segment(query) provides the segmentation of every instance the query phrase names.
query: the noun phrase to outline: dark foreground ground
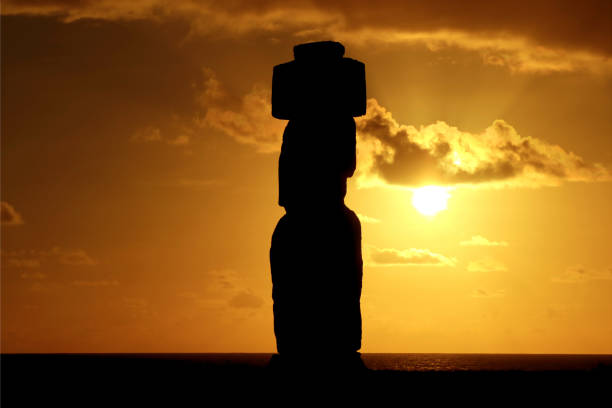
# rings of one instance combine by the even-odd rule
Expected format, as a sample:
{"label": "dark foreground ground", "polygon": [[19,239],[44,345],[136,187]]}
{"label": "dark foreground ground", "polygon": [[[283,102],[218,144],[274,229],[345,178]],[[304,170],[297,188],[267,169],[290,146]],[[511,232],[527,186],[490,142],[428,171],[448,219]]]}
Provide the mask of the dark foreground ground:
{"label": "dark foreground ground", "polygon": [[394,404],[423,406],[443,402],[447,405],[460,402],[487,406],[549,404],[556,402],[572,403],[581,406],[610,406],[612,391],[612,366],[600,366],[587,370],[565,371],[453,371],[431,372],[367,370],[356,372],[343,372],[318,363],[315,370],[276,371],[261,361],[256,364],[238,364],[221,358],[217,361],[202,361],[187,355],[24,355],[1,355],[2,407],[55,406],[155,406],[238,406],[255,405],[294,406],[314,405],[333,406],[362,405],[386,406]]}

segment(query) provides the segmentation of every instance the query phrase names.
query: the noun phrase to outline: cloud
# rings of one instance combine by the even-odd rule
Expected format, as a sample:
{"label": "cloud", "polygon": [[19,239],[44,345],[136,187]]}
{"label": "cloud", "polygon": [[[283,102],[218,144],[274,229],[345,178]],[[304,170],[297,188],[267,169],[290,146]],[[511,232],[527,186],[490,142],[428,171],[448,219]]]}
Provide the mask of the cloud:
{"label": "cloud", "polygon": [[357,213],[357,215],[359,219],[362,223],[380,223],[380,220],[376,218]]}
{"label": "cloud", "polygon": [[132,135],[130,140],[137,142],[156,142],[162,140],[161,131],[158,127],[149,126],[139,130]]}
{"label": "cloud", "polygon": [[8,260],[8,265],[12,267],[21,268],[36,268],[40,267],[40,260],[38,259],[16,258],[12,258]]}
{"label": "cloud", "polygon": [[56,248],[53,249],[57,252],[55,254],[58,258],[59,262],[66,265],[81,266],[92,266],[98,263],[92,258],[82,249],[69,250]]}
{"label": "cloud", "polygon": [[[378,103],[376,99],[369,98],[366,115],[356,119],[358,138],[358,170],[356,174],[358,187],[385,186],[395,188],[411,188],[434,184],[452,186],[465,186],[474,188],[527,187],[556,186],[564,182],[584,182],[607,181],[612,179],[609,169],[598,163],[588,163],[581,157],[558,146],[530,136],[521,136],[509,123],[499,119],[479,134],[463,131],[441,121],[417,128],[413,126],[399,124],[390,112]],[[268,153],[280,150],[285,122],[271,117],[270,89],[262,86],[254,86],[252,91],[243,96],[239,107],[226,108],[222,99],[208,100],[207,111],[203,119],[193,120],[201,126],[213,128],[241,143],[252,145],[260,152]],[[222,87],[215,79],[215,87]],[[215,94],[222,92],[216,89]]]}
{"label": "cloud", "polygon": [[128,310],[131,317],[136,319],[143,318],[150,316],[152,312],[149,301],[147,299],[139,297],[123,297],[122,302],[123,306]]}
{"label": "cloud", "polygon": [[177,146],[184,146],[189,144],[190,142],[190,138],[189,136],[185,134],[181,134],[175,138],[168,141],[169,144]]}
{"label": "cloud", "polygon": [[235,140],[241,143],[255,146],[257,150],[263,153],[275,152],[280,150],[282,136],[286,121],[276,119],[271,116],[271,93],[269,88],[256,85],[251,91],[243,97],[239,109],[233,110],[211,105],[208,109],[202,123],[221,132]]}
{"label": "cloud", "polygon": [[588,269],[581,265],[577,265],[568,268],[560,275],[552,277],[552,282],[563,283],[580,283],[592,281],[612,281],[612,267],[602,270]]}
{"label": "cloud", "polygon": [[[192,141],[196,136],[202,125],[201,112],[198,111],[195,116],[189,117],[175,113],[170,116],[170,120],[166,121],[161,125],[158,124],[145,126],[135,131],[130,137],[130,141],[137,143],[160,143],[176,147],[185,147],[190,146]],[[218,79],[214,70],[208,67],[203,67],[200,72],[201,76],[191,84],[195,94],[192,101],[199,108],[207,109],[211,106],[216,106],[223,102],[227,98],[227,94],[221,83]]]}
{"label": "cloud", "polygon": [[533,187],[557,185],[565,181],[597,181],[610,180],[610,173],[602,165],[586,163],[581,157],[558,146],[533,137],[519,135],[514,128],[503,120],[496,120],[480,134],[474,134],[460,130],[441,121],[419,128],[409,125],[400,125],[387,110],[371,97],[368,101],[368,107],[366,115],[357,119],[359,165],[358,180],[360,186],[375,186],[416,187],[430,184],[499,187],[508,186]]}
{"label": "cloud", "polygon": [[467,269],[470,272],[496,272],[503,271],[507,270],[506,266],[500,262],[494,259],[488,258],[478,260],[469,262]]}
{"label": "cloud", "polygon": [[516,72],[603,71],[612,72],[612,47],[610,37],[612,5],[606,0],[560,1],[534,0],[524,7],[517,7],[515,2],[508,0],[492,2],[475,1],[458,5],[455,0],[431,0],[427,2],[406,2],[401,0],[377,2],[347,0],[327,1],[316,0],[291,2],[276,0],[249,0],[226,2],[179,0],[168,2],[160,0],[133,0],[128,2],[116,0],[78,1],[53,0],[42,2],[38,0],[7,0],[3,5],[3,14],[28,14],[58,16],[67,22],[88,18],[110,20],[132,20],[145,19],[157,21],[181,19],[190,23],[192,35],[237,37],[260,33],[268,33],[275,36],[290,35],[307,40],[336,38],[349,43],[380,47],[386,45],[425,46],[434,51],[454,47],[480,53],[483,63],[504,66]]}
{"label": "cloud", "polygon": [[197,98],[200,105],[206,106],[217,101],[225,99],[227,97],[227,93],[219,79],[218,79],[215,71],[207,66],[202,69],[203,76],[202,87],[202,91]]}
{"label": "cloud", "polygon": [[211,187],[216,186],[223,184],[223,181],[218,179],[200,179],[182,178],[177,181],[177,185],[181,187],[192,188],[198,190],[207,189]]}
{"label": "cloud", "polygon": [[49,262],[53,262],[65,265],[76,266],[93,266],[99,263],[82,249],[68,249],[56,246],[48,250],[25,250],[3,251],[2,257],[7,260],[7,265],[11,267],[20,268],[38,268],[43,264]]}
{"label": "cloud", "polygon": [[257,84],[237,102],[225,89],[223,85],[218,79],[214,70],[204,66],[202,70],[202,81],[193,85],[196,89],[195,99],[197,107],[195,114],[190,117],[182,117],[178,115],[173,115],[171,120],[164,125],[164,129],[152,125],[141,128],[132,134],[130,141],[138,143],[164,143],[171,146],[182,147],[190,145],[193,139],[204,131],[216,130],[240,143],[254,146],[258,152],[265,153],[278,152],[281,146],[283,130],[287,122],[273,118],[271,114],[271,92],[270,87]]}
{"label": "cloud", "polygon": [[36,0],[14,1],[8,0],[1,13],[10,15],[21,14],[59,16],[65,23],[83,19],[122,20],[133,20],[146,19],[158,21],[181,18],[191,23],[192,32],[201,35],[225,35],[233,37],[246,35],[256,32],[302,32],[310,28],[333,23],[338,16],[306,2],[296,4],[274,1],[247,1],[219,2],[203,0],[177,0],[170,2],[159,0],[134,0],[127,2],[120,0],[105,0],[68,2],[61,0],[41,2]]}
{"label": "cloud", "polygon": [[199,307],[206,310],[224,313],[233,310],[249,310],[254,311],[265,304],[264,299],[247,287],[244,281],[236,271],[229,269],[222,270],[211,270],[206,273],[204,290],[197,292],[182,292],[179,296],[192,302]]}
{"label": "cloud", "polygon": [[[193,136],[194,128],[189,122],[183,123],[179,118],[175,117],[172,123],[168,127],[167,131],[163,132],[159,127],[151,126],[147,126],[134,132],[130,138],[130,141],[137,143],[164,143],[168,145],[183,147],[189,145]],[[172,136],[162,136],[166,133],[174,135]]]}
{"label": "cloud", "polygon": [[1,205],[0,210],[0,217],[2,226],[13,226],[22,225],[24,222],[22,216],[16,211],[14,207],[7,202],[3,201],[0,204]]}
{"label": "cloud", "polygon": [[233,290],[240,286],[240,278],[238,274],[234,270],[230,269],[224,269],[220,270],[212,270],[207,273],[207,285],[208,291],[215,293],[219,293],[228,290]]}
{"label": "cloud", "polygon": [[20,278],[25,279],[40,280],[46,278],[46,275],[40,272],[24,272],[20,274]]}
{"label": "cloud", "polygon": [[487,298],[504,297],[505,295],[505,290],[502,289],[491,292],[484,289],[478,288],[473,291],[471,296],[475,298]]}
{"label": "cloud", "polygon": [[257,308],[261,307],[264,303],[262,299],[258,296],[246,291],[242,291],[231,298],[228,303],[230,307],[239,308]]}
{"label": "cloud", "polygon": [[73,286],[84,287],[107,287],[118,286],[119,282],[116,280],[79,280],[77,281],[73,281],[72,284]]}
{"label": "cloud", "polygon": [[348,30],[338,32],[340,38],[346,37],[349,43],[365,46],[380,45],[423,45],[433,52],[454,48],[477,52],[480,56],[483,64],[504,67],[514,73],[539,73],[543,74],[557,72],[589,72],[597,74],[609,74],[612,70],[612,62],[609,55],[602,52],[595,53],[583,50],[568,49],[563,47],[544,46],[517,33],[513,37],[501,32],[493,33],[471,32],[467,30],[450,30],[444,29],[429,31],[402,30],[385,28],[373,29],[367,28],[358,31]]}
{"label": "cloud", "polygon": [[461,246],[501,246],[506,247],[510,244],[504,241],[495,242],[497,241],[490,241],[486,238],[477,234],[476,236],[472,236],[470,240],[462,241],[460,243]]}
{"label": "cloud", "polygon": [[454,258],[450,258],[440,254],[435,253],[427,249],[420,249],[412,248],[404,250],[400,250],[391,248],[379,248],[372,246],[368,246],[367,253],[368,260],[367,264],[373,266],[454,266],[458,261]]}

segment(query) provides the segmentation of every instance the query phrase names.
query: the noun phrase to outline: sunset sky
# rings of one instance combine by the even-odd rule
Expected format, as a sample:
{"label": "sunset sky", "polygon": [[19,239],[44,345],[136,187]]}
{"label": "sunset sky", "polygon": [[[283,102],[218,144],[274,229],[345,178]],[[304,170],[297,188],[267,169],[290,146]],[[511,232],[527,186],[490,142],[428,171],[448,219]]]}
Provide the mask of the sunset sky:
{"label": "sunset sky", "polygon": [[[349,183],[346,204],[362,218],[364,269],[362,303],[364,352],[575,353],[612,353],[612,1],[569,1],[292,1],[15,0],[2,2],[1,165],[2,235],[1,352],[275,352],[268,252],[272,233],[284,210],[278,206],[277,164],[284,121],[272,119],[270,101],[272,66],[291,60],[294,44],[330,39],[344,43],[347,56],[366,63],[368,113],[357,120],[358,169]],[[325,141],[312,134],[311,141],[325,148]]]}

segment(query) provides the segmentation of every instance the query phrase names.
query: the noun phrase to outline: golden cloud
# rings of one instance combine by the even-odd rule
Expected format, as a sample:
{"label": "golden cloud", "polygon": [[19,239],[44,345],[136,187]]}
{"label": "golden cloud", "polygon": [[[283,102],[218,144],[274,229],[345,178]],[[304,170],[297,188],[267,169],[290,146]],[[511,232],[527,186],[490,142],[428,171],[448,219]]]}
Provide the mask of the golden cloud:
{"label": "golden cloud", "polygon": [[502,289],[494,291],[491,291],[480,288],[476,289],[472,292],[472,297],[477,298],[489,298],[504,297],[505,295],[505,290]]}
{"label": "golden cloud", "polygon": [[346,31],[335,32],[335,37],[345,38],[348,44],[365,46],[388,45],[423,45],[433,52],[453,48],[457,48],[475,52],[479,54],[484,64],[505,67],[515,73],[540,73],[584,71],[599,74],[612,73],[612,60],[609,55],[595,53],[588,51],[543,46],[526,37],[520,35],[510,36],[506,33],[485,33],[462,31],[439,30],[422,32],[407,31],[388,29],[374,29],[368,28],[356,32]]}
{"label": "golden cloud", "polygon": [[111,287],[118,286],[119,284],[120,283],[116,280],[79,280],[77,281],[73,281],[72,284],[73,286],[84,287]]}
{"label": "golden cloud", "polygon": [[358,141],[358,159],[359,165],[358,178],[360,186],[384,185],[399,187],[417,187],[431,184],[500,187],[509,186],[534,187],[559,185],[562,181],[610,181],[610,173],[603,165],[586,163],[583,158],[558,146],[533,137],[519,135],[514,128],[503,120],[496,120],[480,134],[466,132],[441,121],[420,128],[399,124],[388,111],[374,99],[369,99],[366,115],[357,119]]}
{"label": "golden cloud", "polygon": [[245,311],[249,310],[253,311],[259,308],[265,304],[265,300],[245,285],[244,281],[236,271],[228,269],[226,270],[211,270],[206,273],[206,277],[204,290],[198,293],[190,292],[182,293],[179,296],[189,300],[198,306],[209,311],[218,312],[225,312],[229,310],[236,309]]}
{"label": "golden cloud", "polygon": [[[509,124],[503,120],[496,120],[480,134],[463,131],[442,121],[417,128],[413,126],[399,124],[390,112],[378,103],[377,99],[369,98],[366,116],[356,118],[358,138],[358,169],[356,173],[359,187],[385,186],[395,188],[411,188],[434,184],[438,185],[495,188],[556,186],[564,182],[584,182],[607,181],[611,179],[610,172],[602,164],[588,163],[581,157],[558,146],[534,137],[522,136]],[[252,145],[260,152],[267,153],[280,151],[285,122],[271,117],[270,89],[257,84],[248,94],[244,95],[239,106],[232,108],[225,107],[223,99],[207,100],[208,110],[198,125],[213,128],[241,143]],[[219,84],[215,81],[215,89],[221,89]],[[487,245],[481,240],[479,245]]]}
{"label": "golden cloud", "polygon": [[159,0],[133,0],[128,2],[118,0],[72,1],[7,0],[3,6],[3,14],[56,16],[67,22],[85,19],[126,20],[146,19],[158,21],[166,19],[183,19],[191,24],[191,35],[242,36],[255,32],[267,32],[273,35],[291,35],[306,40],[335,38],[350,44],[373,45],[424,45],[433,51],[453,47],[479,52],[484,63],[505,66],[516,72],[549,72],[572,71],[612,72],[612,47],[610,37],[612,5],[607,0],[559,1],[534,0],[524,7],[516,7],[516,3],[508,0],[492,2],[463,2],[458,8],[456,0],[431,0],[425,3],[396,0],[380,2],[338,0],[334,1],[307,0],[290,2],[273,0],[218,2],[203,0],[178,0],[170,2]]}
{"label": "golden cloud", "polygon": [[362,223],[372,223],[372,224],[376,223],[380,223],[380,220],[376,218],[372,217],[359,213],[357,213],[357,215],[359,219]]}
{"label": "golden cloud", "polygon": [[40,272],[22,272],[20,275],[21,278],[24,279],[40,280],[46,278],[46,275]]}
{"label": "golden cloud", "polygon": [[242,291],[235,295],[228,301],[228,306],[236,308],[248,308],[255,309],[261,307],[265,302],[258,296],[248,291]]}
{"label": "golden cloud", "polygon": [[552,282],[563,283],[580,283],[592,281],[612,281],[612,268],[608,268],[604,270],[589,269],[581,265],[577,265],[568,268],[560,275],[552,277]]}
{"label": "golden cloud", "polygon": [[[160,128],[153,126],[147,126],[138,130],[131,135],[130,141],[137,143],[160,143],[162,142],[172,146],[184,147],[190,144],[194,131],[195,127],[188,122],[187,124],[181,122],[178,117],[174,117],[173,122],[168,127],[167,131],[163,132]],[[170,137],[165,136],[166,133],[174,135]]]}
{"label": "golden cloud", "polygon": [[251,91],[243,97],[240,108],[236,110],[211,105],[208,109],[202,123],[224,133],[238,142],[255,146],[257,150],[264,153],[275,152],[281,149],[282,136],[286,121],[274,119],[271,115],[271,94],[269,89],[262,86],[255,86]]}
{"label": "golden cloud", "polygon": [[510,244],[504,241],[491,241],[481,235],[471,236],[471,239],[459,242],[461,246],[501,246],[506,247]]}
{"label": "golden cloud", "polygon": [[367,246],[366,255],[366,264],[373,266],[455,266],[457,262],[456,258],[452,258],[439,254],[435,253],[427,249],[419,249],[413,248],[402,250],[391,248],[379,248],[372,246]]}
{"label": "golden cloud", "polygon": [[470,272],[498,272],[507,270],[506,266],[502,263],[494,259],[490,258],[486,258],[478,260],[469,262],[467,269]]}
{"label": "golden cloud", "polygon": [[51,261],[65,265],[78,266],[93,266],[99,263],[82,249],[69,249],[56,246],[48,250],[25,250],[3,251],[2,258],[7,260],[7,265],[18,268],[38,268],[44,263]]}

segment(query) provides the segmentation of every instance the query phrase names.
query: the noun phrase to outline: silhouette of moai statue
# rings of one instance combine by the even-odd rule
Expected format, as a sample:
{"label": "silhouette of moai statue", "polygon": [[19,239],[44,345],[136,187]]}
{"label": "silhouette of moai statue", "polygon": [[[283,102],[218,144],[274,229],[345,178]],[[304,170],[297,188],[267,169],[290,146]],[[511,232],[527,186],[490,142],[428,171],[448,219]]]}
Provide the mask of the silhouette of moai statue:
{"label": "silhouette of moai statue", "polygon": [[362,327],[360,305],[362,281],[361,228],[357,215],[344,205],[347,179],[353,175],[356,165],[356,131],[354,117],[365,114],[366,106],[365,79],[365,67],[363,63],[343,56],[344,48],[340,43],[328,41],[294,46],[294,61],[274,66],[272,94],[272,115],[278,119],[290,119],[284,131],[279,163],[279,203],[287,212],[279,221],[273,234],[270,256],[273,290],[274,329],[279,356],[294,361],[324,356],[327,363],[359,359]]}

